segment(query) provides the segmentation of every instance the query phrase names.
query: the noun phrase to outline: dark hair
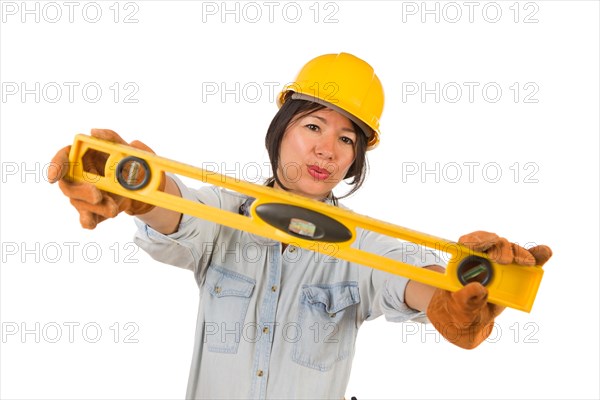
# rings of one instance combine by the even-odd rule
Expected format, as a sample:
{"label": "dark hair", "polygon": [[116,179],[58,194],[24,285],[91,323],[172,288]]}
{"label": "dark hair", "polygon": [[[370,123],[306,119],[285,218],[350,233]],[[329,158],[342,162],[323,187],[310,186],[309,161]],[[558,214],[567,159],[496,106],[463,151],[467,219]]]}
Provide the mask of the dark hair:
{"label": "dark hair", "polygon": [[[272,172],[273,176],[266,180],[266,184],[272,186],[275,182],[284,189],[288,190],[281,182],[277,175],[277,171],[279,163],[281,143],[285,132],[288,127],[298,119],[310,113],[326,108],[325,106],[317,103],[305,100],[295,100],[288,97],[293,92],[288,92],[287,98],[271,122],[265,138],[265,143],[271,164]],[[366,155],[367,145],[367,137],[358,125],[351,121],[356,134],[355,159],[353,163],[350,167],[344,179],[354,178],[348,183],[353,186],[349,192],[338,198],[344,198],[356,192],[363,184],[367,174],[368,168]],[[331,194],[335,204],[337,198]]]}

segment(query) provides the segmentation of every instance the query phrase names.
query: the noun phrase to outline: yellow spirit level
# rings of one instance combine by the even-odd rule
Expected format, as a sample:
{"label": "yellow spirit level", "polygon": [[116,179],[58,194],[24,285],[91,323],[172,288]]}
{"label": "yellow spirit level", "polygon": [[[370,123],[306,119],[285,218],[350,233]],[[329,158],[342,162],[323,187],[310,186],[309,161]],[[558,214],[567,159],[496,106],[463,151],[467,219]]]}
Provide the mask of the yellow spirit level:
{"label": "yellow spirit level", "polygon": [[[482,253],[475,252],[458,243],[381,221],[317,201],[261,185],[251,183],[160,157],[148,152],[85,135],[80,134],[75,137],[69,157],[70,165],[69,178],[74,181],[91,183],[102,190],[262,236],[384,271],[450,291],[456,291],[471,281],[478,281],[488,288],[490,302],[528,312],[533,305],[544,271],[540,266],[528,267],[515,264],[505,265],[495,263]],[[358,227],[447,253],[451,255],[444,274],[351,247]],[[162,172],[184,176],[241,193],[256,199],[250,208],[250,217],[179,197],[158,190]],[[104,176],[85,171],[82,159],[86,152],[92,150],[108,154],[106,165],[117,168],[105,168]]]}

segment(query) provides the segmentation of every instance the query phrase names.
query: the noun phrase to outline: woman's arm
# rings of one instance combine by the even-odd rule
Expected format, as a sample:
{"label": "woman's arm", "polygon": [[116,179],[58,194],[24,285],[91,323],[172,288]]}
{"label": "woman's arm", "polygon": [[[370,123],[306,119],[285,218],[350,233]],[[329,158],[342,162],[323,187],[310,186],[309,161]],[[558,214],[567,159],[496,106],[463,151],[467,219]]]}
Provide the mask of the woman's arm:
{"label": "woman's arm", "polygon": [[[405,291],[405,303],[411,308],[420,311],[426,311],[436,288],[413,280],[410,280],[407,285]],[[443,267],[436,265],[432,265],[423,268],[443,273],[446,271]]]}
{"label": "woman's arm", "polygon": [[[145,214],[137,215],[138,218],[155,230],[166,235],[177,232],[181,220],[182,214],[178,212],[159,207],[155,207]],[[180,197],[181,197],[181,193],[177,185],[172,178],[167,176],[165,184],[164,192]]]}

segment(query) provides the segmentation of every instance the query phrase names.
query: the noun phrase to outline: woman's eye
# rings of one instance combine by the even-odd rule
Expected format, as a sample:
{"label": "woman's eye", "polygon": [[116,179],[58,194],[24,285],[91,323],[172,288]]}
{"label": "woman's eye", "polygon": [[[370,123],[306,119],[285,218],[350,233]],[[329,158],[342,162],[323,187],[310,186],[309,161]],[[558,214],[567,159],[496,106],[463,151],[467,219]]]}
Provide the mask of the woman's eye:
{"label": "woman's eye", "polygon": [[352,145],[354,144],[354,142],[351,138],[344,136],[345,137],[341,137],[341,139],[344,143]]}
{"label": "woman's eye", "polygon": [[314,131],[318,131],[319,129],[319,127],[317,125],[313,124],[307,124],[306,127],[311,130]]}

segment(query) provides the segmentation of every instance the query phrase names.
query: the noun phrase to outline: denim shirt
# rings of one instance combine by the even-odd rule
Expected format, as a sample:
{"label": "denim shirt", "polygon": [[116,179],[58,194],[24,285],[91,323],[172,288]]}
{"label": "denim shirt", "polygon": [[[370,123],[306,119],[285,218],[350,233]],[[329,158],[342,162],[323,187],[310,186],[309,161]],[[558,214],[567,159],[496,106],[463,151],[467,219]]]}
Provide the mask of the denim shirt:
{"label": "denim shirt", "polygon": [[[135,242],[156,260],[193,271],[199,290],[199,302],[195,341],[186,397],[208,399],[343,399],[348,382],[358,329],[363,322],[384,315],[388,321],[400,322],[424,316],[404,303],[404,293],[408,279],[291,245],[283,250],[280,242],[196,218],[184,215],[177,232],[170,235],[163,235],[138,220]],[[420,266],[439,264],[439,259],[431,252],[370,231],[358,230],[353,247]],[[237,213],[248,197],[217,187],[204,187],[198,190],[189,189],[174,176],[183,197]]]}

